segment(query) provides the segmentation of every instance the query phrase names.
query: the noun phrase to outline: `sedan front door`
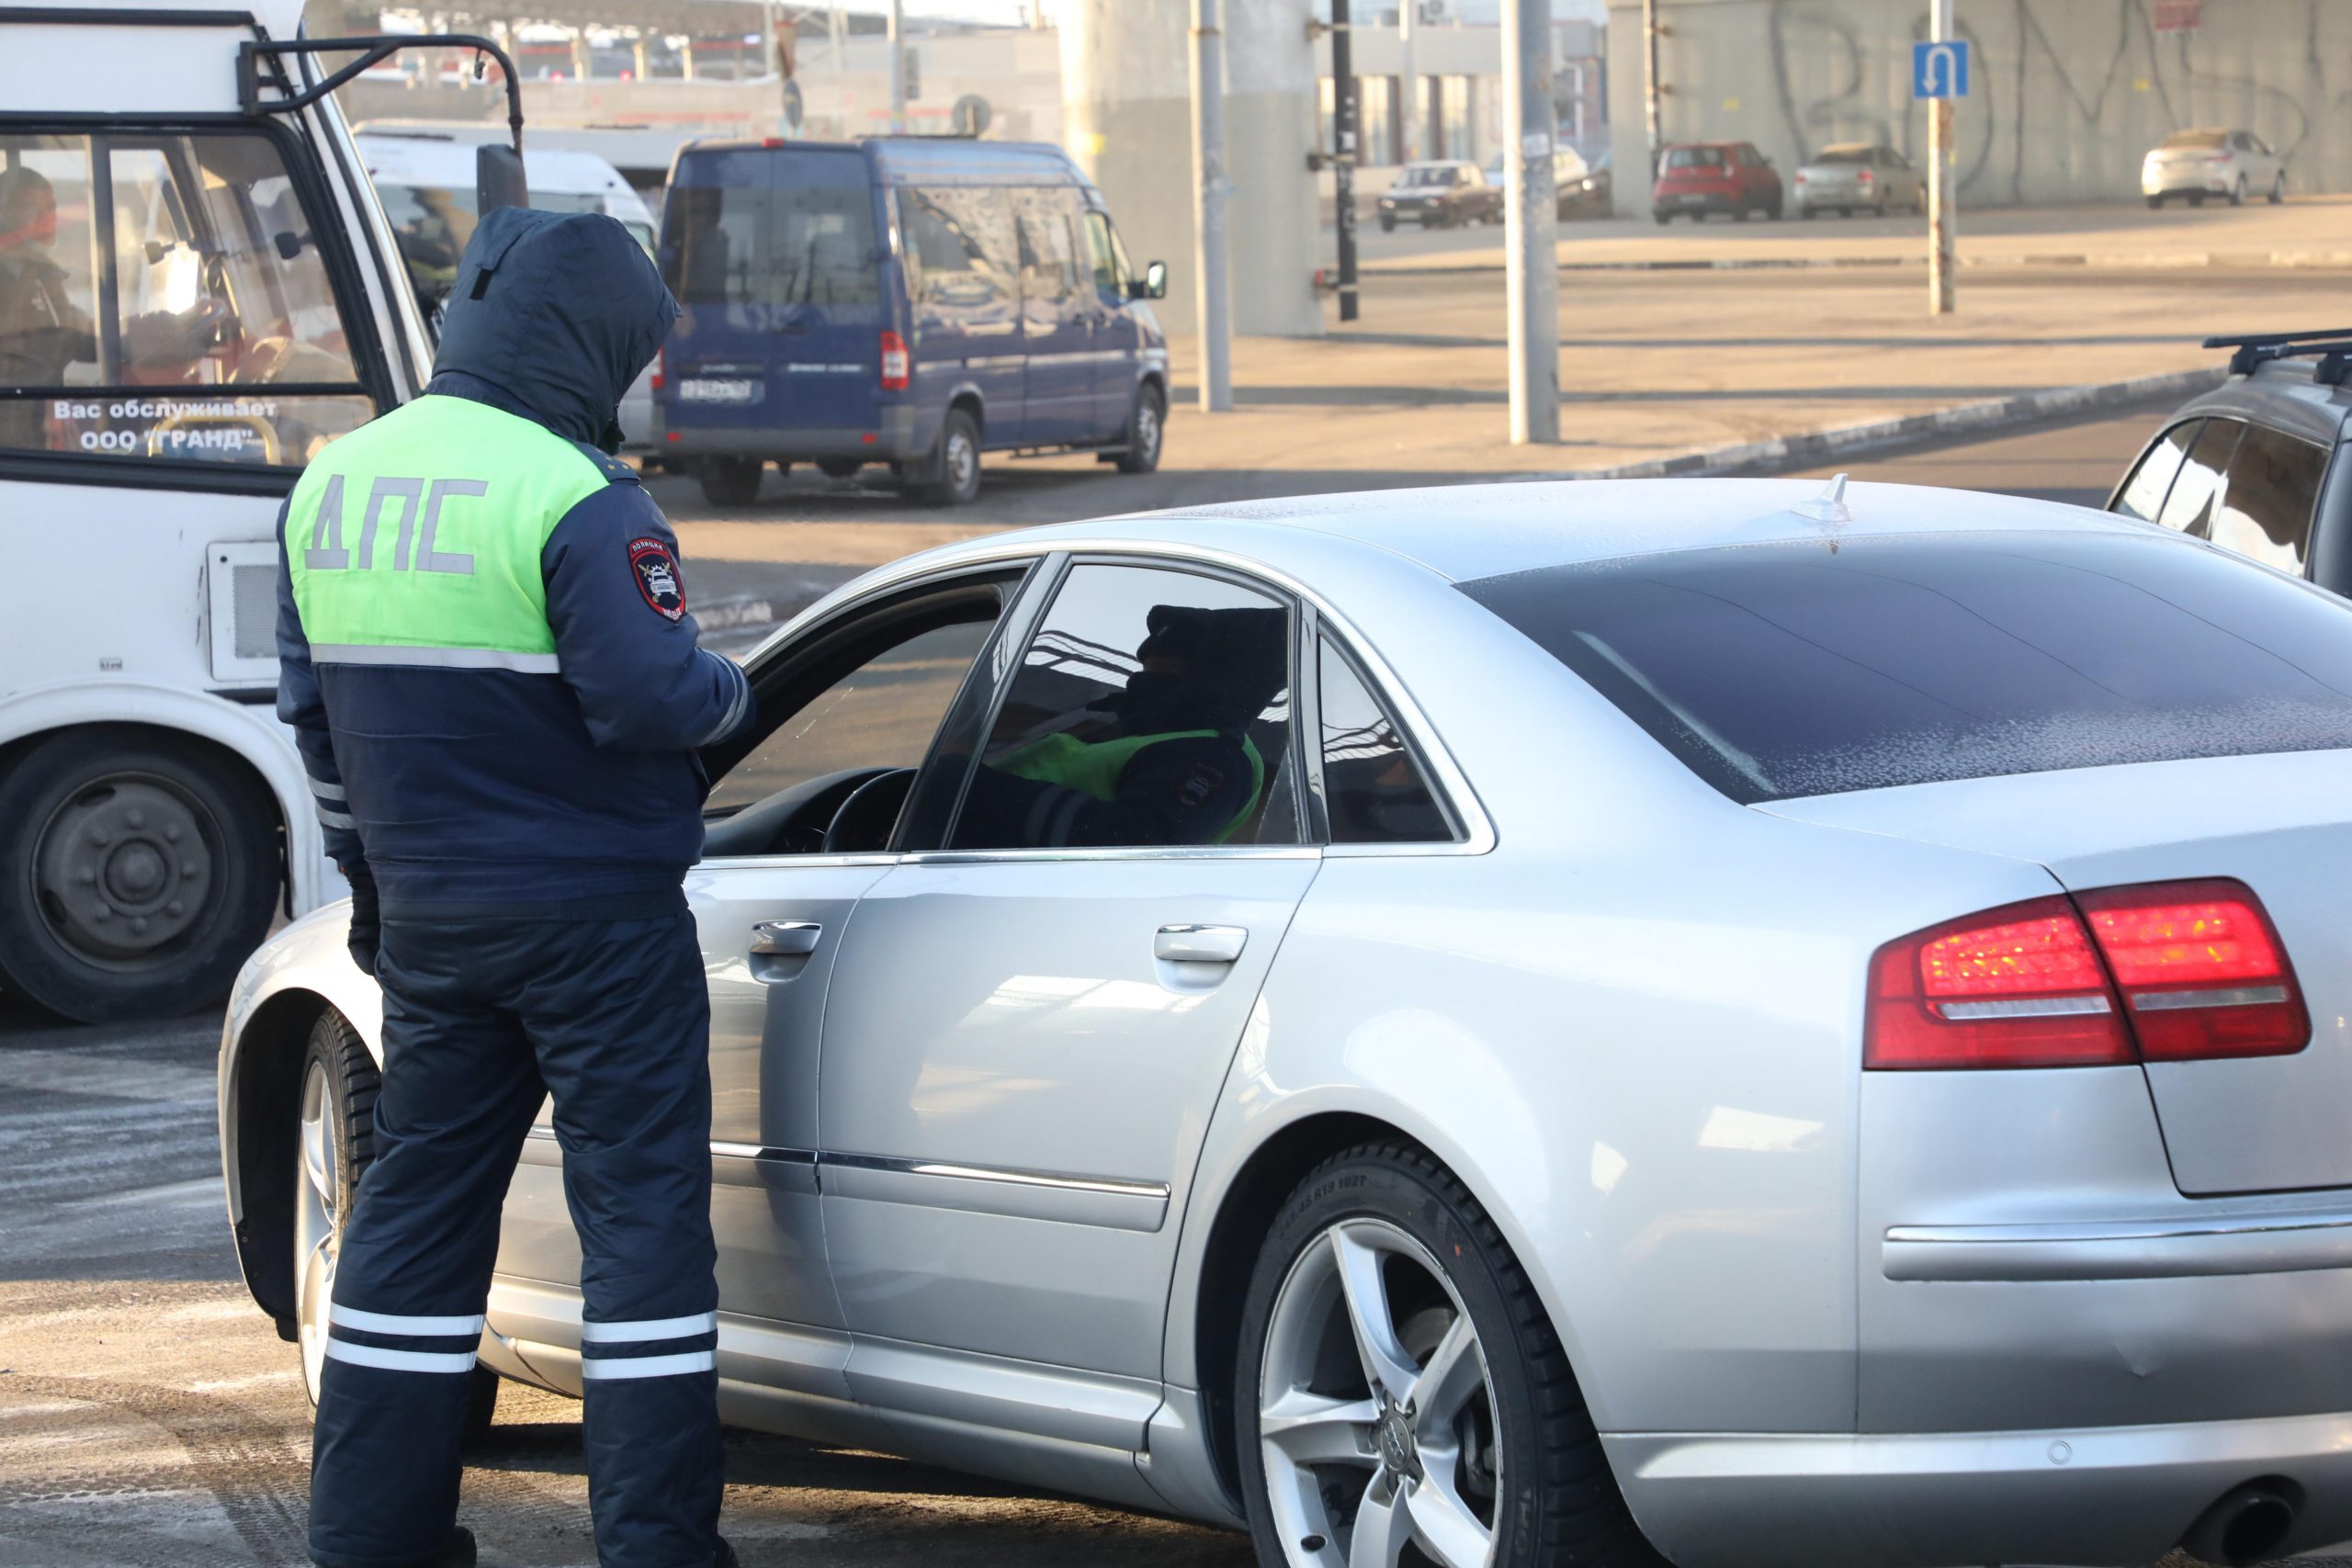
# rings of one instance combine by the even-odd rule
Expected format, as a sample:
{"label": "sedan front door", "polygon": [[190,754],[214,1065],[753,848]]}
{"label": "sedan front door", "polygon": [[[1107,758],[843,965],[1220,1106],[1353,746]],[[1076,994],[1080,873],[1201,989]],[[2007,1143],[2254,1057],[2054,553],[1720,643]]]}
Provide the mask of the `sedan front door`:
{"label": "sedan front door", "polygon": [[[1136,1443],[1158,1396],[1161,1334],[1178,1225],[1206,1117],[1237,1049],[1245,1049],[1261,987],[1319,857],[1302,842],[1290,703],[1294,614],[1272,593],[1227,577],[1159,566],[1086,561],[1069,568],[989,723],[951,827],[886,875],[863,900],[838,958],[825,1027],[820,1094],[825,1224],[832,1270],[854,1341],[850,1381],[858,1396],[897,1410],[969,1415],[975,1365],[1078,1368],[1091,1393],[1061,1417],[1065,1438],[1106,1446]],[[1016,1429],[1029,1417],[1007,1409],[990,1417]]]}

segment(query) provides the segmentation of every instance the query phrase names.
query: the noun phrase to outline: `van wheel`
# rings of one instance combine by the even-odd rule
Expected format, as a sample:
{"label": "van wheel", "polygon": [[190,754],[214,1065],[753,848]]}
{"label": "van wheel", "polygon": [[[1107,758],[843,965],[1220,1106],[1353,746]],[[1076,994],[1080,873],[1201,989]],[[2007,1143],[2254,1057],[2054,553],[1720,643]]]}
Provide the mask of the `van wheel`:
{"label": "van wheel", "polygon": [[913,488],[917,498],[928,505],[942,506],[967,504],[978,495],[980,481],[980,454],[978,424],[967,410],[956,407],[945,415],[928,474]]}
{"label": "van wheel", "polygon": [[96,728],[37,746],[0,780],[0,978],[50,1011],[84,1022],[177,1016],[218,1005],[241,965],[266,934],[277,901],[282,860],[274,813],[259,784],[201,747],[134,730]]}
{"label": "van wheel", "polygon": [[1126,449],[1115,459],[1120,472],[1132,474],[1150,473],[1158,468],[1164,440],[1165,400],[1156,383],[1145,382],[1138,385],[1134,397],[1125,434]]}
{"label": "van wheel", "polygon": [[697,478],[704,500],[714,506],[741,507],[755,502],[760,491],[763,466],[760,459],[744,457],[705,457],[697,464]]}
{"label": "van wheel", "polygon": [[1309,1172],[1279,1212],[1261,1249],[1245,1297],[1235,1391],[1236,1433],[1247,1511],[1261,1568],[1317,1568],[1335,1562],[1517,1568],[1557,1562],[1629,1568],[1660,1565],[1623,1502],[1563,1350],[1532,1284],[1482,1207],[1453,1175],[1408,1143],[1385,1142],[1345,1151]]}
{"label": "van wheel", "polygon": [[[373,1152],[373,1107],[380,1089],[380,1075],[372,1056],[343,1015],[330,1008],[312,1027],[304,1057],[298,1106],[292,1263],[297,1292],[296,1324],[305,1392],[315,1407],[327,1337],[327,1314],[342,1235]],[[463,1434],[469,1446],[481,1442],[493,1424],[501,1381],[496,1373],[477,1366],[470,1374]]]}

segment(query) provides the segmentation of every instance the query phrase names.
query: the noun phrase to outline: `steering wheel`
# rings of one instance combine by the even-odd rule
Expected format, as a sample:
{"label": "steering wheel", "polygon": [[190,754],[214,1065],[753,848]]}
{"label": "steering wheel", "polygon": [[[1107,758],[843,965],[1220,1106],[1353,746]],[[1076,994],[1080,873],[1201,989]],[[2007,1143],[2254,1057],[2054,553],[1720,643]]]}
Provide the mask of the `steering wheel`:
{"label": "steering wheel", "polygon": [[883,849],[910,789],[916,770],[903,767],[876,774],[854,789],[835,811],[825,831],[822,851],[826,854],[852,853]]}

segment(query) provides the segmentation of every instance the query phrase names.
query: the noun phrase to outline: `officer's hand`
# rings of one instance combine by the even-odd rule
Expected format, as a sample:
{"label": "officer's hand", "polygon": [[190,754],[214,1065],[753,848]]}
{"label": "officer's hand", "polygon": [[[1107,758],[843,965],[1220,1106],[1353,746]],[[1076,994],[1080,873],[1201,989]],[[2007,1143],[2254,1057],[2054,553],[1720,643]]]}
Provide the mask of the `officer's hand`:
{"label": "officer's hand", "polygon": [[352,886],[352,908],[346,943],[352,959],[363,974],[374,978],[381,936],[378,894],[370,871],[364,862],[342,867]]}

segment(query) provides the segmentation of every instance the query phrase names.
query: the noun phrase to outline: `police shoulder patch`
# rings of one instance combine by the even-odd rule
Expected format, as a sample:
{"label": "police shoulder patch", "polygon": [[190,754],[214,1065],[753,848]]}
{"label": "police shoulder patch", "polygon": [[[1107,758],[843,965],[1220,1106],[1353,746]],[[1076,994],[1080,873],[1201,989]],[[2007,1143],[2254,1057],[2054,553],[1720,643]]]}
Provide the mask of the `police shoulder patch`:
{"label": "police shoulder patch", "polygon": [[670,543],[657,536],[643,536],[631,539],[628,547],[628,559],[639,593],[651,609],[675,624],[687,613],[680,565]]}

